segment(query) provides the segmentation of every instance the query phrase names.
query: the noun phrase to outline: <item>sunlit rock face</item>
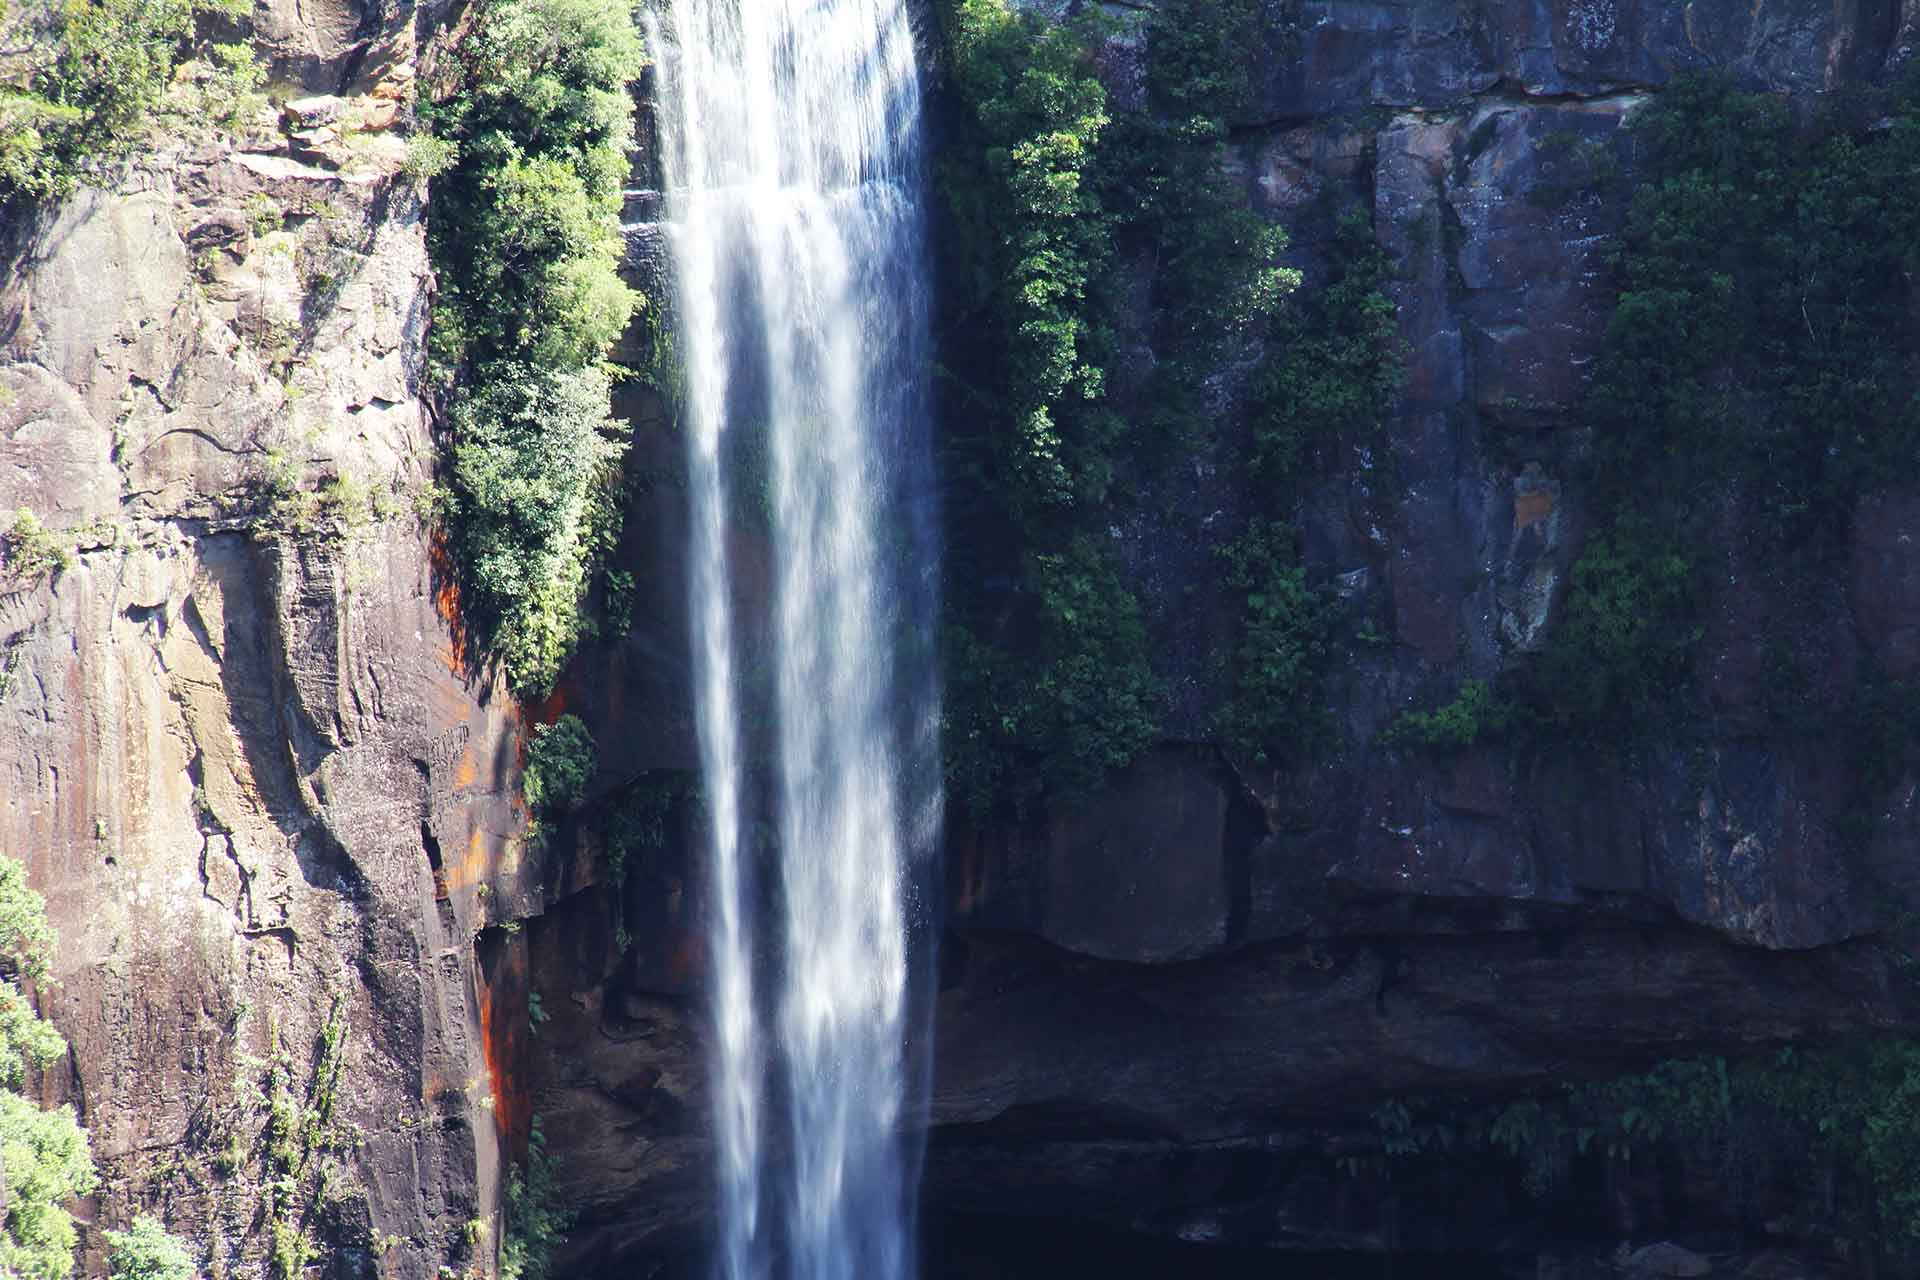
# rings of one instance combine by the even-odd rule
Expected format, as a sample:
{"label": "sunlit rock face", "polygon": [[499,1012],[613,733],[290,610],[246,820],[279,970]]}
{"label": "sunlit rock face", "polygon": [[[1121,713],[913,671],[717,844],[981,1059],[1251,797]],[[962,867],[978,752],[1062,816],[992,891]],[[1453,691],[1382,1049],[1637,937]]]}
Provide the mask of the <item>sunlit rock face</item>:
{"label": "sunlit rock face", "polygon": [[[0,574],[0,851],[23,859],[61,937],[42,1004],[73,1050],[42,1089],[80,1109],[104,1183],[82,1220],[114,1228],[150,1210],[220,1268],[260,1266],[270,1244],[260,1146],[275,1060],[305,1106],[323,1061],[339,1072],[326,1148],[302,1176],[287,1213],[308,1214],[310,1239],[347,1271],[429,1277],[465,1246],[461,1223],[490,1213],[510,1106],[490,1114],[489,1016],[474,937],[487,923],[538,902],[537,880],[520,854],[515,717],[468,665],[459,617],[416,501],[438,465],[421,392],[430,280],[422,234],[423,190],[397,172],[406,147],[391,128],[435,16],[403,5],[370,27],[359,13],[281,7],[259,12],[260,50],[320,96],[263,111],[231,133],[187,122],[158,134],[114,184],[6,224],[0,301],[0,526],[28,508],[65,552],[65,564]],[[83,1266],[104,1273],[104,1240],[88,1231]],[[329,482],[353,500],[312,505]],[[358,135],[349,155],[338,132],[349,120]]]}

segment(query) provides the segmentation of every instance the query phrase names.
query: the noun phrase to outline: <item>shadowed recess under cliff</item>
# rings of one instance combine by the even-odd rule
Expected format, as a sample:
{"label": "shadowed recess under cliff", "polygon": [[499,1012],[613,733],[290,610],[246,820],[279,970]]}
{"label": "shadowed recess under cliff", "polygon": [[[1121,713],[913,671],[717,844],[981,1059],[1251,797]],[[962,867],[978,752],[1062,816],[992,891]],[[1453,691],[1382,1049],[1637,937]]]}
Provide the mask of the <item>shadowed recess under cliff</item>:
{"label": "shadowed recess under cliff", "polygon": [[[722,1273],[728,1277],[901,1277],[912,1271],[910,1159],[900,1137],[908,1080],[910,873],[934,847],[939,821],[935,680],[929,651],[935,574],[925,423],[927,340],[917,79],[906,13],[898,0],[756,3],[680,0],[650,21],[661,72],[660,121],[686,393],[693,545],[691,618],[702,768],[711,820],[713,1001]],[[770,617],[740,609],[728,559],[729,525],[759,504],[777,560]],[[772,833],[778,882],[758,890],[752,832]],[[770,768],[764,796],[747,771],[764,756]],[[763,742],[753,708],[771,707]]]}

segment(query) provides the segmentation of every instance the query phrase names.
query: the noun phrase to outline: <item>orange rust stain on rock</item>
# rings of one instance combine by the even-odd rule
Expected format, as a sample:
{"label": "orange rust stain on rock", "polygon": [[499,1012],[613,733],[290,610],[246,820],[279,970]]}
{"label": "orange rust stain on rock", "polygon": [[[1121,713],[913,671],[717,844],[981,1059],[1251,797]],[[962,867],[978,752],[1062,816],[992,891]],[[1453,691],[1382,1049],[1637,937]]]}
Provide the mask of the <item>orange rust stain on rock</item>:
{"label": "orange rust stain on rock", "polygon": [[484,1059],[494,1102],[493,1113],[500,1140],[509,1158],[518,1161],[526,1158],[532,1113],[532,1099],[528,1081],[528,993],[530,989],[530,967],[524,938],[516,935],[498,938],[479,948],[476,990]]}
{"label": "orange rust stain on rock", "polygon": [[463,748],[456,761],[452,783],[453,790],[458,790],[476,785],[479,777],[479,763],[471,746]]}
{"label": "orange rust stain on rock", "polygon": [[466,656],[470,651],[470,635],[459,605],[457,566],[443,530],[436,528],[430,536],[428,551],[431,595],[436,612],[447,628],[448,643],[436,647],[436,657],[452,674],[464,678],[469,675]]}
{"label": "orange rust stain on rock", "polygon": [[1550,490],[1542,488],[1516,494],[1514,508],[1515,530],[1521,530],[1543,522],[1553,513],[1554,499]]}
{"label": "orange rust stain on rock", "polygon": [[456,890],[485,882],[496,860],[494,843],[483,828],[475,824],[469,831],[467,843],[460,857],[443,867],[443,882],[447,889]]}

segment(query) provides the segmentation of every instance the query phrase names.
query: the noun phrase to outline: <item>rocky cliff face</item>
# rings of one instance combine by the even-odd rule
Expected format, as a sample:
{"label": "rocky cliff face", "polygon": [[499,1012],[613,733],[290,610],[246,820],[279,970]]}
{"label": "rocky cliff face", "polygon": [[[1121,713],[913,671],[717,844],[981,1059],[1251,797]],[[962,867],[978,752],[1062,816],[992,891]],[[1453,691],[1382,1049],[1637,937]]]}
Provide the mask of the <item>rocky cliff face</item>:
{"label": "rocky cliff face", "polygon": [[[42,1088],[78,1106],[103,1173],[103,1191],[81,1217],[106,1228],[149,1210],[204,1248],[216,1274],[256,1271],[270,1249],[298,1260],[302,1236],[340,1273],[428,1276],[486,1250],[462,1229],[473,1218],[491,1231],[501,1153],[515,1115],[492,1015],[500,953],[486,922],[523,913],[539,889],[522,856],[515,714],[468,666],[456,613],[416,503],[436,463],[420,386],[431,279],[422,240],[423,191],[398,173],[406,148],[393,129],[444,9],[325,4],[259,7],[253,28],[278,101],[235,136],[172,119],[114,184],[8,225],[0,292],[0,511],[34,511],[50,534],[52,562],[0,580],[0,849],[24,859],[61,938],[42,1002],[73,1050]],[[88,1270],[103,1270],[98,1231],[87,1233]]]}
{"label": "rocky cliff face", "polygon": [[[1351,644],[1336,657],[1329,697],[1345,747],[1305,769],[1262,768],[1210,742],[1209,664],[1234,644],[1234,615],[1211,556],[1210,527],[1244,520],[1250,496],[1208,455],[1151,478],[1114,532],[1172,693],[1167,737],[1095,798],[1010,827],[956,824],[949,847],[946,939],[933,1047],[928,1212],[1071,1218],[1184,1239],[1322,1249],[1535,1247],[1542,1213],[1515,1192],[1465,1207],[1456,1196],[1398,1192],[1338,1172],[1378,1144],[1382,1104],[1437,1094],[1496,1101],[1680,1058],[1912,1027],[1913,989],[1883,929],[1911,882],[1914,775],[1903,769],[1863,846],[1838,835],[1852,780],[1836,752],[1771,734],[1759,709],[1767,675],[1758,622],[1798,601],[1765,559],[1734,535],[1699,550],[1713,567],[1700,665],[1719,722],[1706,743],[1614,757],[1480,745],[1452,754],[1386,749],[1375,736],[1402,712],[1545,644],[1592,516],[1567,468],[1587,381],[1618,289],[1606,251],[1623,224],[1640,156],[1626,122],[1679,73],[1715,68],[1809,106],[1891,77],[1911,55],[1920,9],[1886,0],[1851,7],[1570,3],[1274,6],[1258,118],[1235,126],[1232,145],[1249,203],[1288,226],[1311,285],[1331,233],[1322,196],[1359,202],[1388,253],[1409,375],[1382,456],[1350,457],[1298,512],[1309,571],[1374,620],[1387,643]],[[566,1175],[584,1215],[575,1258],[667,1257],[697,1235],[702,1170],[697,839],[671,824],[619,888],[586,886],[530,928],[533,980],[553,1016],[534,1044],[535,1103],[556,1143],[587,1157]],[[603,783],[689,768],[682,690],[660,693],[679,624],[671,491],[635,500],[628,551],[661,607],[574,685],[573,705],[615,746]],[[1866,658],[1901,680],[1913,669],[1913,504],[1896,494],[1863,505],[1819,632],[1818,696],[1837,706]],[[1614,1239],[1739,1219],[1726,1193],[1633,1182],[1620,1165],[1585,1226]],[[643,420],[639,446],[670,471],[674,444]],[[1102,59],[1114,94],[1130,93],[1127,48]],[[746,527],[735,546],[747,560],[765,551]]]}
{"label": "rocky cliff face", "polygon": [[[447,575],[414,502],[434,470],[420,381],[428,291],[421,198],[389,129],[447,14],[437,8],[261,7],[254,31],[292,100],[240,137],[171,137],[102,189],[8,229],[0,311],[0,512],[31,508],[71,554],[68,566],[0,583],[0,848],[25,858],[62,934],[55,982],[41,997],[74,1051],[44,1093],[79,1104],[108,1179],[94,1221],[155,1209],[233,1270],[257,1263],[283,1221],[332,1246],[338,1269],[408,1276],[488,1261],[502,1163],[537,1112],[579,1223],[568,1266],[667,1264],[696,1246],[708,1214],[699,807],[690,802],[678,439],[667,411],[638,392],[622,562],[638,580],[633,629],[585,652],[537,719],[577,711],[602,746],[597,800],[543,853],[522,840],[515,710],[470,663]],[[1320,196],[1358,200],[1390,255],[1409,376],[1381,457],[1353,457],[1298,512],[1308,566],[1377,620],[1385,640],[1339,653],[1328,698],[1348,747],[1292,773],[1257,767],[1209,742],[1208,664],[1234,641],[1206,530],[1251,501],[1208,455],[1153,478],[1115,534],[1172,694],[1166,737],[1094,800],[991,829],[957,824],[950,845],[927,1166],[929,1212],[1071,1218],[1181,1239],[1322,1249],[1469,1248],[1528,1221],[1519,1197],[1397,1192],[1341,1163],[1377,1151],[1382,1104],[1441,1092],[1489,1102],[1671,1058],[1914,1026],[1913,987],[1882,926],[1913,880],[1915,775],[1904,769],[1864,847],[1834,834],[1851,780],[1834,754],[1770,737],[1753,713],[1766,671],[1755,628],[1787,591],[1737,539],[1716,544],[1702,666],[1724,724],[1703,750],[1655,750],[1628,762],[1480,746],[1446,757],[1363,745],[1415,699],[1497,671],[1547,638],[1591,513],[1541,440],[1570,433],[1614,297],[1606,239],[1621,226],[1638,156],[1623,122],[1681,71],[1715,67],[1805,101],[1892,75],[1920,35],[1914,0],[1329,4],[1273,5],[1260,109],[1232,138],[1248,203],[1286,224],[1311,283],[1329,237]],[[1861,507],[1821,633],[1821,697],[1844,697],[1862,654],[1903,678],[1920,662],[1920,503],[1895,493]],[[1610,1173],[1595,1229],[1633,1236],[1709,1211],[1627,1168]],[[318,1116],[333,1072],[339,1100],[282,1202],[270,1130],[277,1091]],[[646,196],[630,209],[635,279],[657,289]],[[608,872],[608,830],[639,816],[621,877]],[[761,534],[743,523],[730,549],[741,566],[766,561]],[[1129,92],[1124,48],[1105,61],[1117,94]]]}

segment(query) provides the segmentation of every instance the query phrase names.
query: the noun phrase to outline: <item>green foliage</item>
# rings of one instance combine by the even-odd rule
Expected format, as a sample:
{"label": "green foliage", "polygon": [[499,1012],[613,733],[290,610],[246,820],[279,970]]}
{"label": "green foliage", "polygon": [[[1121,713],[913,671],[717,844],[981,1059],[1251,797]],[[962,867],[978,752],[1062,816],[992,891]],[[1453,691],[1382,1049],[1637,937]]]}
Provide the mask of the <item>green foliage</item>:
{"label": "green foliage", "polygon": [[[161,101],[182,59],[195,52],[196,20],[205,13],[237,19],[249,10],[238,0],[33,0],[0,13],[0,45],[23,48],[0,71],[0,199],[61,197],[94,165],[122,157],[137,141],[147,119]],[[216,45],[205,47],[206,71],[199,84],[210,119],[228,120],[260,82],[260,73],[244,46]]]}
{"label": "green foliage", "polygon": [[1232,661],[1233,693],[1219,713],[1216,728],[1223,741],[1261,761],[1298,758],[1325,737],[1328,717],[1319,703],[1320,684],[1329,650],[1330,613],[1322,594],[1308,586],[1304,569],[1297,563],[1291,531],[1283,525],[1256,519],[1242,537],[1215,550],[1225,567],[1227,584],[1245,598],[1244,629]]}
{"label": "green foliage", "polygon": [[458,156],[458,145],[450,140],[428,133],[417,133],[408,139],[407,154],[401,169],[408,177],[421,181],[437,178],[451,168]]}
{"label": "green foliage", "polygon": [[552,724],[535,727],[522,780],[524,794],[531,809],[551,814],[563,813],[578,804],[597,766],[595,744],[584,723],[576,716],[567,713]]}
{"label": "green foliage", "polygon": [[[1585,479],[1601,520],[1578,563],[1547,650],[1523,669],[1517,687],[1527,718],[1561,738],[1616,741],[1684,714],[1704,592],[1688,548],[1723,538],[1731,516],[1743,540],[1760,549],[1777,584],[1829,576],[1861,494],[1908,481],[1920,431],[1915,369],[1891,334],[1909,327],[1920,254],[1920,205],[1913,200],[1913,174],[1920,169],[1920,94],[1874,92],[1853,120],[1832,113],[1809,138],[1775,96],[1738,91],[1724,77],[1680,77],[1634,118],[1631,139],[1640,156],[1638,183],[1614,259],[1622,286],[1585,410],[1593,432]],[[1793,700],[1791,648],[1779,633],[1768,641],[1781,682],[1768,694],[1777,715]],[[1783,729],[1819,729],[1819,719],[1789,705]]]}
{"label": "green foliage", "polygon": [[[950,534],[960,583],[946,640],[949,785],[972,808],[1088,791],[1154,739],[1163,692],[1152,672],[1138,603],[1104,542],[1122,477],[1148,472],[1169,449],[1202,439],[1217,418],[1208,382],[1243,351],[1299,277],[1276,264],[1285,234],[1248,209],[1245,194],[1228,175],[1227,120],[1250,104],[1261,7],[1252,0],[1179,0],[1138,20],[1088,15],[1060,25],[999,0],[949,0],[941,6],[957,112],[938,178],[950,229],[942,238],[950,396],[947,472],[968,518]],[[1116,112],[1095,70],[1095,50],[1127,20],[1146,45],[1150,107]],[[1122,394],[1109,377],[1120,329],[1139,302],[1135,272],[1150,261],[1152,367],[1145,386]]]}
{"label": "green foliage", "polygon": [[1718,1152],[1733,1165],[1763,1144],[1780,1153],[1812,1155],[1835,1164],[1859,1188],[1853,1203],[1839,1206],[1847,1225],[1866,1229],[1888,1253],[1920,1248],[1920,1043],[1901,1038],[1881,1038],[1814,1051],[1790,1049],[1735,1065],[1716,1058],[1664,1062],[1648,1073],[1575,1087],[1569,1091],[1568,1107],[1617,1158],[1667,1139]]}
{"label": "green foliage", "polygon": [[632,572],[608,568],[603,574],[605,602],[604,612],[608,639],[615,642],[623,638],[631,631],[633,624],[633,607],[636,589],[635,579]]}
{"label": "green foliage", "polygon": [[268,1269],[274,1280],[295,1280],[316,1255],[316,1249],[312,1242],[294,1222],[283,1215],[274,1217],[269,1227]]}
{"label": "green foliage", "polygon": [[478,627],[521,693],[547,690],[581,637],[580,607],[595,559],[609,543],[618,513],[609,492],[625,449],[625,427],[608,416],[609,382],[599,366],[643,300],[617,276],[622,246],[618,220],[632,130],[629,85],[645,64],[628,7],[610,0],[489,0],[456,52],[460,81],[455,93],[425,111],[433,141],[416,140],[408,159],[414,176],[436,176],[428,240],[441,281],[429,341],[439,375],[458,384],[452,396],[455,451],[453,524],[457,553]]}
{"label": "green foliage", "polygon": [[1513,717],[1513,707],[1499,696],[1488,682],[1475,679],[1463,680],[1455,699],[1430,711],[1405,712],[1381,737],[1385,744],[1447,750],[1463,749],[1485,738],[1496,737],[1505,732]]}
{"label": "green foliage", "polygon": [[1254,78],[1260,71],[1265,35],[1262,0],[1163,0],[1155,8],[1149,35],[1151,54],[1146,67],[1146,87],[1156,109],[1169,119],[1186,121],[1197,118],[1223,123],[1243,122],[1256,108]]}
{"label": "green foliage", "polygon": [[15,984],[16,977],[43,978],[55,937],[46,919],[44,899],[27,885],[22,863],[0,855],[0,966],[8,976],[0,979],[0,1093],[0,1170],[7,1192],[0,1227],[0,1274],[56,1280],[71,1273],[76,1236],[67,1204],[91,1191],[97,1181],[87,1139],[69,1106],[45,1112],[19,1093],[27,1063],[46,1068],[66,1050],[63,1039],[36,1015]]}
{"label": "green foliage", "polygon": [[1530,712],[1556,729],[1599,732],[1611,738],[1663,719],[1668,705],[1683,692],[1701,630],[1693,617],[1697,595],[1694,569],[1681,551],[1644,522],[1629,519],[1591,537],[1572,569],[1569,589],[1549,647],[1522,677]]}
{"label": "green foliage", "polygon": [[66,1052],[66,1042],[51,1025],[40,1018],[30,1003],[11,983],[0,982],[0,1086],[17,1089],[24,1083],[27,1065],[43,1070]]}
{"label": "green foliage", "polygon": [[0,537],[0,563],[10,575],[30,581],[57,575],[72,565],[72,549],[44,525],[32,511],[22,508],[16,512],[12,523]]}
{"label": "green foliage", "polygon": [[1564,1187],[1570,1162],[1583,1157],[1618,1162],[1677,1155],[1718,1167],[1720,1176],[1777,1215],[1782,1196],[1797,1197],[1804,1218],[1846,1232],[1908,1269],[1920,1244],[1920,1042],[1898,1037],[1878,1037],[1809,1050],[1786,1048],[1737,1062],[1714,1056],[1663,1061],[1644,1072],[1564,1085],[1554,1092],[1489,1108],[1457,1100],[1391,1100],[1372,1112],[1380,1148],[1389,1157],[1414,1158],[1464,1150],[1487,1150],[1518,1163],[1528,1192],[1539,1197]]}
{"label": "green foliage", "polygon": [[632,129],[628,86],[646,64],[627,6],[607,0],[489,0],[456,52],[463,78],[455,94],[426,111],[434,135],[446,146],[428,236],[444,281],[435,311],[436,352],[448,365],[514,359],[546,368],[596,364],[620,334],[639,300],[616,275],[622,245],[618,221]]}
{"label": "green foliage", "polygon": [[1591,405],[1596,427],[1596,474],[1605,497],[1657,506],[1667,520],[1702,518],[1716,482],[1733,481],[1754,510],[1754,533],[1786,546],[1839,533],[1860,490],[1896,479],[1920,434],[1920,412],[1897,346],[1884,340],[1909,313],[1908,275],[1920,262],[1920,218],[1911,195],[1912,172],[1920,162],[1920,110],[1912,100],[1894,102],[1889,126],[1860,134],[1840,130],[1811,145],[1795,145],[1790,116],[1776,98],[1737,91],[1722,78],[1694,77],[1678,81],[1636,120],[1635,134],[1647,157],[1617,258],[1623,284]]}
{"label": "green foliage", "polygon": [[1296,478],[1312,451],[1336,440],[1364,442],[1375,439],[1404,382],[1404,347],[1396,325],[1394,305],[1381,289],[1389,277],[1391,262],[1377,243],[1367,213],[1357,208],[1341,213],[1328,257],[1329,278],[1323,288],[1300,292],[1275,320],[1269,339],[1269,355],[1255,372],[1250,390],[1255,475],[1265,484],[1279,486]]}
{"label": "green foliage", "polygon": [[939,183],[957,230],[959,272],[954,279],[954,303],[964,320],[983,323],[972,391],[991,403],[997,428],[984,443],[1007,506],[1024,517],[1081,500],[1100,501],[1108,472],[1099,457],[1119,429],[1111,414],[1092,404],[1105,390],[1104,350],[1110,343],[1088,294],[1111,256],[1111,216],[1100,204],[1086,175],[1108,121],[1106,93],[1089,64],[1082,27],[1057,25],[998,0],[956,0],[943,8],[955,89],[967,108],[967,128],[943,158]]}
{"label": "green foliage", "polygon": [[32,979],[43,977],[56,940],[54,930],[46,918],[44,897],[28,885],[24,865],[17,859],[0,855],[0,959],[11,972]]}
{"label": "green foliage", "polygon": [[595,559],[610,545],[618,515],[611,490],[625,447],[626,425],[608,414],[609,384],[606,375],[593,366],[558,373],[496,364],[489,379],[457,397],[454,408],[454,545],[470,590],[469,611],[486,626],[517,687],[534,693],[549,687],[580,638],[579,612]]}
{"label": "green foliage", "polygon": [[1229,126],[1255,111],[1254,76],[1263,42],[1263,5],[1256,0],[1171,0],[1153,7],[1144,24],[1149,111],[1125,113],[1117,119],[1099,171],[1104,203],[1118,213],[1118,244],[1131,255],[1146,253],[1155,264],[1153,287],[1155,367],[1142,397],[1142,415],[1160,439],[1178,442],[1205,439],[1219,407],[1205,385],[1229,360],[1237,358],[1300,283],[1300,273],[1277,263],[1289,240],[1284,229],[1249,209],[1243,178],[1234,175],[1228,146]]}
{"label": "green foliage", "polygon": [[160,1222],[143,1214],[136,1217],[127,1232],[109,1231],[105,1233],[109,1249],[109,1280],[192,1280],[196,1273],[192,1258],[179,1240],[168,1233]]}
{"label": "green foliage", "polygon": [[677,773],[644,775],[626,787],[607,808],[600,824],[605,856],[612,881],[617,885],[624,883],[629,862],[639,852],[664,848],[667,840],[667,821],[674,807],[687,793],[687,776]]}
{"label": "green foliage", "polygon": [[30,1280],[61,1280],[71,1273],[77,1236],[67,1205],[94,1190],[97,1180],[85,1131],[78,1124],[70,1106],[44,1111],[17,1092],[0,1089],[0,1169],[4,1169],[7,1191],[4,1219],[0,1221],[0,1273]]}
{"label": "green foliage", "polygon": [[1164,691],[1148,660],[1146,632],[1136,599],[1124,583],[1111,554],[1091,536],[1074,538],[1062,553],[1036,556],[1029,575],[1035,587],[1034,614],[1018,662],[959,626],[949,627],[947,665],[950,690],[946,703],[945,751],[950,788],[978,814],[1006,798],[1025,804],[1045,793],[1071,798],[1095,790],[1109,770],[1129,763],[1156,735]]}
{"label": "green foliage", "polygon": [[1163,691],[1148,662],[1146,633],[1137,602],[1122,580],[1112,555],[1089,535],[1075,538],[1062,553],[1037,556],[1031,576],[1040,606],[1036,649],[1042,660],[1021,717],[1022,735],[1045,744],[1038,773],[1047,789],[1068,794],[1089,791],[1102,781],[1107,770],[1126,765],[1156,734]]}
{"label": "green foliage", "polygon": [[499,1273],[501,1280],[545,1280],[551,1271],[552,1257],[572,1225],[575,1215],[559,1205],[555,1162],[545,1152],[543,1135],[536,1120],[531,1137],[528,1159],[524,1167],[514,1171],[509,1178],[505,1200],[505,1227],[501,1239]]}

